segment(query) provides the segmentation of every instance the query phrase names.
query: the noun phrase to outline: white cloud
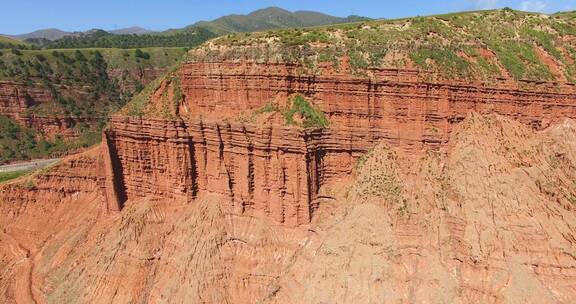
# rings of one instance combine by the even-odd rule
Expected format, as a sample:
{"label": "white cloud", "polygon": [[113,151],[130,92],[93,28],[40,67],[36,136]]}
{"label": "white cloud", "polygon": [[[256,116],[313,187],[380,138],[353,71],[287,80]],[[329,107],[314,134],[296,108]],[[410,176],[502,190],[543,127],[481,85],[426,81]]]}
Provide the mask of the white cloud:
{"label": "white cloud", "polygon": [[493,9],[497,7],[499,0],[474,0],[474,4],[477,9]]}
{"label": "white cloud", "polygon": [[520,7],[522,11],[540,12],[543,12],[548,7],[548,3],[547,1],[533,0],[529,0],[527,1],[522,1]]}

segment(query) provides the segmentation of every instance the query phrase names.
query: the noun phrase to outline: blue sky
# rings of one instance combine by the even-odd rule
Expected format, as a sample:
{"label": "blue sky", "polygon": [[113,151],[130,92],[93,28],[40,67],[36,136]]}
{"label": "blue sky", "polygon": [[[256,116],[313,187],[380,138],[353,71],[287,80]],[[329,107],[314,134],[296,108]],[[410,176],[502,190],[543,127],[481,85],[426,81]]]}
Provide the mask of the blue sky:
{"label": "blue sky", "polygon": [[9,34],[19,34],[43,28],[57,28],[69,31],[81,31],[93,28],[100,28],[110,30],[137,25],[156,30],[182,27],[200,20],[208,20],[232,13],[244,14],[257,9],[272,6],[277,6],[290,10],[314,10],[338,16],[359,15],[375,18],[391,18],[433,14],[468,10],[507,7],[531,11],[552,12],[568,10],[576,10],[576,0],[395,0],[391,1],[379,0],[292,0],[288,1],[258,0],[212,0],[204,1],[182,0],[100,0],[96,1],[70,0],[0,0],[3,13],[0,19],[0,33]]}

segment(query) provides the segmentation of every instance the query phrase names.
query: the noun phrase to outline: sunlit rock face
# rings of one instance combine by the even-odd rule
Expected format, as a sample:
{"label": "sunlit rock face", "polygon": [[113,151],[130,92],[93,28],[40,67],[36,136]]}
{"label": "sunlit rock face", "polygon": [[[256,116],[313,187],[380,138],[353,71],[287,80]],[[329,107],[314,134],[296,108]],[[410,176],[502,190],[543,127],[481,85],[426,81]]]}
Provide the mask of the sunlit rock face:
{"label": "sunlit rock face", "polygon": [[[576,143],[576,92],[569,87],[548,83],[534,84],[533,89],[520,89],[504,82],[490,85],[443,82],[427,83],[417,72],[408,70],[375,70],[372,79],[328,70],[309,75],[296,66],[283,64],[268,65],[245,62],[220,62],[212,63],[186,63],[177,71],[182,97],[174,106],[175,118],[114,115],[99,147],[67,158],[54,167],[0,186],[0,264],[6,273],[0,277],[0,296],[3,302],[72,303],[188,303],[352,303],[394,302],[473,303],[569,303],[576,295],[575,259]],[[298,128],[271,114],[267,120],[237,118],[257,111],[271,102],[282,106],[299,94],[324,113],[330,124],[328,128]],[[150,104],[171,100],[171,83],[164,82],[151,94]]]}

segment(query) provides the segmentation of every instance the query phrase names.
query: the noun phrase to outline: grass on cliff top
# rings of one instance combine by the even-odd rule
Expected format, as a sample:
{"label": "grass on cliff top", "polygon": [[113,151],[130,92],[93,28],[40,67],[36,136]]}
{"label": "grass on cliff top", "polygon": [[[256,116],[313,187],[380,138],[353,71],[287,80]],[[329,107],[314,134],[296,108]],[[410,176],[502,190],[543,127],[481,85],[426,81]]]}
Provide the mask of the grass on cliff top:
{"label": "grass on cliff top", "polygon": [[89,58],[91,53],[97,51],[101,53],[109,69],[115,69],[156,68],[162,68],[169,67],[180,61],[186,53],[187,49],[178,47],[168,48],[157,48],[129,49],[97,48],[75,49],[56,49],[34,50],[19,50],[15,53],[10,50],[1,50],[0,59],[5,64],[20,61],[33,61],[38,59],[49,64],[55,69],[61,62],[62,55],[70,58],[70,62],[76,61],[76,55],[79,51],[84,57]]}
{"label": "grass on cliff top", "polygon": [[300,29],[289,29],[255,33],[245,33],[221,37],[209,42],[203,46],[190,52],[190,60],[236,60],[247,59],[262,62],[288,62],[301,64],[313,71],[322,63],[330,63],[337,69],[341,68],[341,58],[348,58],[352,73],[372,68],[402,68],[414,66],[444,78],[488,80],[509,75],[516,80],[557,80],[550,66],[538,55],[537,48],[544,50],[546,56],[556,61],[567,80],[574,81],[576,74],[573,67],[576,57],[574,41],[576,37],[576,23],[573,13],[548,15],[503,9],[390,20],[368,21],[356,23]]}

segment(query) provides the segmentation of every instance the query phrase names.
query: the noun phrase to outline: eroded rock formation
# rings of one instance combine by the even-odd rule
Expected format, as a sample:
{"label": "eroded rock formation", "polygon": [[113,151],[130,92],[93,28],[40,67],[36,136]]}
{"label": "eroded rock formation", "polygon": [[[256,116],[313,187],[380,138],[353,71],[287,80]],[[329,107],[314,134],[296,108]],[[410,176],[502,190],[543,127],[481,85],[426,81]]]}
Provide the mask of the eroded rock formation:
{"label": "eroded rock formation", "polygon": [[24,111],[30,107],[38,104],[50,102],[52,101],[52,96],[49,90],[45,89],[39,89],[29,88],[20,83],[7,81],[0,81],[0,114],[9,116],[15,119],[19,119]]}
{"label": "eroded rock formation", "polygon": [[[513,303],[518,302],[569,303],[576,296],[575,219],[576,126],[570,118],[576,118],[576,92],[569,85],[542,83],[524,87],[505,82],[492,84],[426,83],[415,71],[374,70],[372,78],[356,77],[328,72],[307,76],[297,66],[244,63],[188,63],[178,72],[183,98],[175,106],[178,116],[172,119],[114,115],[101,146],[81,155],[71,156],[55,167],[0,187],[1,263],[6,274],[0,278],[0,295],[5,302],[149,303],[164,302],[241,303],[349,303],[396,302]],[[331,126],[325,129],[302,129],[272,121],[264,123],[235,119],[271,103],[284,104],[293,94],[301,94],[326,114]],[[153,92],[151,103],[157,102],[169,93]],[[158,90],[165,90],[171,85],[160,85]]]}
{"label": "eroded rock formation", "polygon": [[[532,84],[538,91],[517,88],[508,83],[492,87],[453,83],[425,83],[416,71],[375,70],[373,79],[335,74],[308,75],[299,73],[302,69],[297,66],[223,63],[189,63],[180,70],[181,88],[185,97],[178,107],[185,120],[171,121],[114,117],[106,137],[121,176],[121,188],[127,199],[150,196],[193,199],[201,192],[222,194],[229,197],[237,214],[264,214],[282,223],[297,225],[308,223],[317,207],[318,191],[324,184],[351,175],[358,157],[379,142],[404,150],[407,155],[417,157],[429,149],[437,149],[445,146],[454,127],[471,111],[483,114],[494,113],[509,117],[539,130],[566,118],[576,118],[576,93],[571,86],[548,83]],[[260,125],[232,120],[243,113],[255,111],[270,102],[282,103],[295,94],[303,94],[326,114],[331,124],[329,129],[303,130],[272,124]]]}

